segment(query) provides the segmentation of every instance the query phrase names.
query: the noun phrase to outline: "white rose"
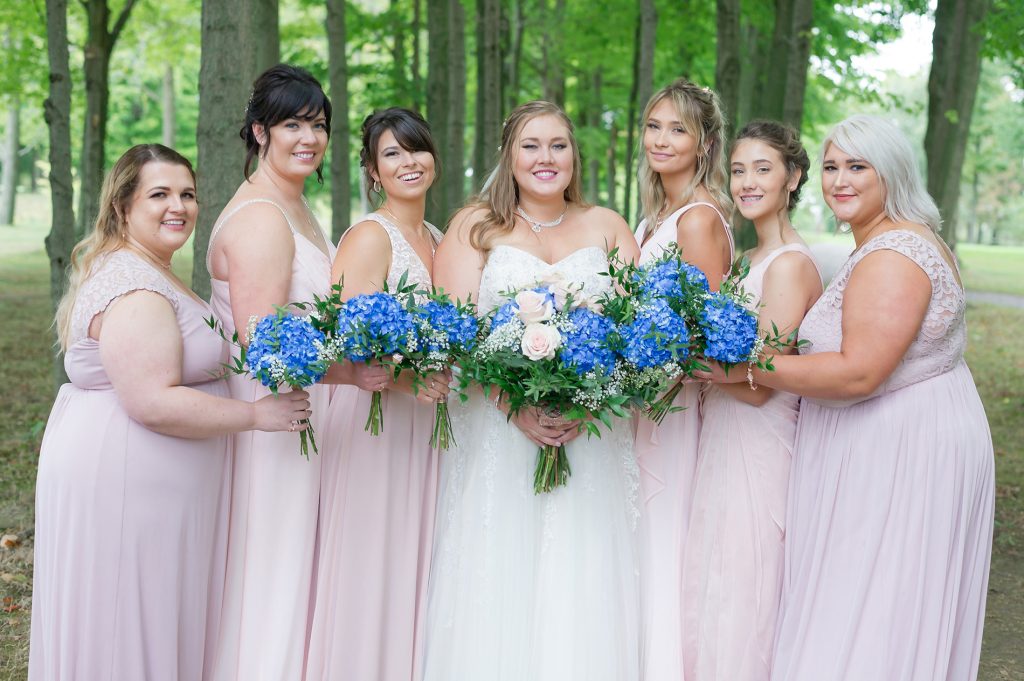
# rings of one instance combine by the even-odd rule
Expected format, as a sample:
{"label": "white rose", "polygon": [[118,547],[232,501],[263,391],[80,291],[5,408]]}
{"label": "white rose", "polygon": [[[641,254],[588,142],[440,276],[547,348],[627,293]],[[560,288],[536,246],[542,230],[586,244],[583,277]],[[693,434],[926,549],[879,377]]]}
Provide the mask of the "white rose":
{"label": "white rose", "polygon": [[603,306],[601,303],[599,298],[595,296],[588,296],[581,293],[579,298],[575,302],[577,307],[589,309],[591,311],[597,314],[603,314]]}
{"label": "white rose", "polygon": [[524,355],[533,362],[543,359],[551,359],[555,356],[555,352],[561,344],[561,336],[558,330],[553,326],[540,323],[530,323],[526,327],[521,340],[521,348]]}
{"label": "white rose", "polygon": [[527,325],[538,322],[547,321],[553,317],[554,307],[546,294],[531,290],[526,290],[519,293],[515,296],[515,301],[519,308],[518,317]]}

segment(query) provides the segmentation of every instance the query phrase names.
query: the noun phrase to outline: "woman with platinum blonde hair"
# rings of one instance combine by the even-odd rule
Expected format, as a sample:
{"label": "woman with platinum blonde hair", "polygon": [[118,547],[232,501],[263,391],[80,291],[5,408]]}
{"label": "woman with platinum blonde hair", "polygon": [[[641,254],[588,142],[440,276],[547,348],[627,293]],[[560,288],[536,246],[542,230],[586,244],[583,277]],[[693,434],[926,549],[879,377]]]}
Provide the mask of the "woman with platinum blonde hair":
{"label": "woman with platinum blonde hair", "polygon": [[[966,341],[965,296],[952,252],[937,235],[938,212],[917,174],[913,151],[903,134],[885,119],[856,115],[836,126],[823,143],[821,188],[838,221],[849,224],[857,247],[800,325],[800,356],[775,356],[773,372],[752,371],[757,383],[803,396],[792,469],[787,524],[785,576],[772,679],[778,681],[889,679],[904,681],[950,681],[977,678],[993,530],[994,470],[993,451],[985,412],[963,355]],[[713,381],[734,382],[745,377],[713,367]]]}

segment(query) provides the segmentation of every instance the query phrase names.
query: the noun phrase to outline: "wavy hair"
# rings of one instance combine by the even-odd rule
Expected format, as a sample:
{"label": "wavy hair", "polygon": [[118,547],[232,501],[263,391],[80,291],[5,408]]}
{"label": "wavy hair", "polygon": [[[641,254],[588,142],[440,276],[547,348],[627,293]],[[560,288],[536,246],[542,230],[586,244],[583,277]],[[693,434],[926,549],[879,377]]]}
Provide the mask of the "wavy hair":
{"label": "wavy hair", "polygon": [[513,170],[519,150],[518,140],[526,123],[538,117],[546,115],[554,116],[568,128],[573,160],[572,178],[563,193],[564,199],[568,204],[586,206],[583,195],[581,179],[582,162],[572,122],[562,109],[550,102],[538,100],[518,105],[503,122],[499,159],[484,188],[469,204],[488,211],[483,219],[470,228],[470,242],[473,247],[485,252],[489,251],[495,238],[508,234],[513,230],[516,208],[519,202],[519,187],[515,180]]}
{"label": "wavy hair", "polygon": [[849,155],[861,158],[869,163],[877,173],[883,189],[883,210],[890,219],[899,222],[909,222],[926,225],[937,234],[941,226],[941,216],[933,198],[929,195],[919,172],[916,155],[908,139],[894,124],[879,116],[858,114],[849,117],[838,124],[829,132],[822,145],[822,163],[830,146],[834,145]]}
{"label": "wavy hair", "polygon": [[[727,179],[725,152],[727,124],[717,94],[711,89],[699,86],[684,78],[680,78],[653,95],[645,106],[640,122],[638,181],[642,215],[652,227],[668,201],[690,203],[697,188],[703,186],[726,215],[731,212],[732,202],[726,189]],[[697,161],[695,176],[679,197],[668,197],[659,174],[651,169],[643,148],[643,134],[648,120],[654,108],[666,99],[672,103],[679,120],[685,129],[697,141]]]}
{"label": "wavy hair", "polygon": [[71,253],[67,286],[56,312],[54,324],[56,328],[60,348],[65,351],[70,337],[72,312],[81,286],[89,277],[99,257],[121,249],[125,245],[126,231],[125,218],[139,184],[142,169],[149,163],[160,162],[183,166],[188,170],[194,184],[196,180],[195,172],[189,160],[174,150],[160,144],[140,144],[132,147],[120,157],[105,177],[102,188],[98,214],[93,230],[74,247]]}

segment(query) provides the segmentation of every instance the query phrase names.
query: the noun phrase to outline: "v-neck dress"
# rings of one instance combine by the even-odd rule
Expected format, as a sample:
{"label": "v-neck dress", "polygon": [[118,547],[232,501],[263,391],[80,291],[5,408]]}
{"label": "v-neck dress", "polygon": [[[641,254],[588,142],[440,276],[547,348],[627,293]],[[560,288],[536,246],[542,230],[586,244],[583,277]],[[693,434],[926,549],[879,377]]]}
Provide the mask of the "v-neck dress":
{"label": "v-neck dress", "polygon": [[[305,659],[313,589],[322,456],[311,454],[308,461],[299,452],[299,433],[247,431],[234,436],[233,473],[227,573],[220,641],[216,650],[216,681],[301,681]],[[297,230],[282,207],[266,198],[242,202],[222,217],[209,239],[211,252],[220,229],[244,207],[261,202],[283,212],[293,234],[295,246],[288,302],[311,301],[314,294],[325,295],[330,289],[330,272],[334,249],[329,243],[327,255]],[[234,331],[229,282],[211,278],[211,306],[230,336]],[[267,389],[247,376],[233,375],[228,380],[233,398],[255,401],[270,393]],[[324,423],[330,392],[325,385],[309,387],[313,426]]]}

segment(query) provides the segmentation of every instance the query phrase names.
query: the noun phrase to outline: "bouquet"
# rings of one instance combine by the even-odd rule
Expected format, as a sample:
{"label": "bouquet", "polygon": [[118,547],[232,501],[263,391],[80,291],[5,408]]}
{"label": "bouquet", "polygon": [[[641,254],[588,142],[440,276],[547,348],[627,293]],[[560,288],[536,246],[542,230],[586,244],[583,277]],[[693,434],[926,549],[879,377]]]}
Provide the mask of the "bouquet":
{"label": "bouquet", "polygon": [[[473,304],[452,301],[442,293],[434,292],[428,296],[427,302],[416,306],[412,312],[416,333],[416,340],[399,361],[399,366],[414,373],[414,386],[427,374],[439,371],[462,361],[469,356],[476,346],[479,329],[479,322]],[[434,448],[447,449],[454,440],[447,402],[437,402],[430,444]]]}
{"label": "bouquet", "polygon": [[[611,416],[628,417],[627,397],[622,394],[616,379],[618,332],[613,321],[601,313],[596,301],[581,295],[580,289],[555,278],[505,295],[510,299],[491,314],[487,331],[474,352],[463,361],[462,381],[464,386],[473,381],[483,386],[487,395],[494,388],[507,399],[510,416],[527,407],[537,407],[552,415],[561,415],[570,420],[582,420],[589,434],[601,436],[596,420],[611,428]],[[534,478],[534,493],[548,492],[566,483],[572,471],[563,446],[544,445],[539,448]]]}
{"label": "bouquet", "polygon": [[[326,345],[326,338],[309,317],[296,315],[280,306],[275,312],[258,320],[255,316],[250,319],[248,331],[249,347],[242,346],[235,332],[229,342],[240,348],[240,355],[225,367],[235,374],[248,374],[276,394],[282,385],[287,385],[293,389],[303,389],[319,381],[330,366],[332,359]],[[300,453],[308,459],[310,447],[318,454],[313,427],[309,419],[303,419],[308,428],[300,433]],[[222,328],[216,318],[210,317],[205,322],[227,340]]]}

